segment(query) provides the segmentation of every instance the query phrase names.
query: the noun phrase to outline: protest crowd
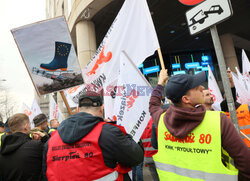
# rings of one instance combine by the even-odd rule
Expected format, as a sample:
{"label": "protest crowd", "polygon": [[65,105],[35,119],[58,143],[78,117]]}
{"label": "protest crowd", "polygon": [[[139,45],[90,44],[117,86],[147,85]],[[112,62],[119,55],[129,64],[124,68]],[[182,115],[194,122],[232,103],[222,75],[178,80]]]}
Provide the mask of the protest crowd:
{"label": "protest crowd", "polygon": [[[79,99],[79,112],[67,118],[59,125],[58,120],[53,119],[48,123],[47,115],[39,114],[33,118],[35,127],[31,129],[29,117],[22,113],[15,114],[8,119],[5,124],[1,122],[0,175],[1,180],[11,181],[16,180],[122,180],[143,180],[143,164],[149,168],[153,180],[193,180],[197,179],[206,180],[250,180],[250,150],[247,143],[238,133],[229,117],[226,110],[222,112],[214,111],[211,107],[213,100],[209,91],[202,86],[206,79],[205,71],[195,75],[180,74],[168,78],[167,71],[163,69],[160,73],[158,84],[153,91],[149,103],[149,110],[151,118],[139,142],[135,142],[130,134],[126,133],[124,127],[117,125],[116,121],[103,118],[103,98],[101,94],[89,91],[82,95]],[[166,97],[172,102],[167,108],[162,106],[162,95],[165,90]],[[240,118],[239,122],[243,120],[250,122],[249,117],[249,106],[247,106],[247,116]],[[237,110],[244,105],[238,105]],[[128,175],[133,169],[133,174]]]}
{"label": "protest crowd", "polygon": [[[33,72],[29,72],[38,94],[43,95],[59,91],[69,113],[69,117],[63,118],[59,108],[52,95],[50,95],[50,107],[54,107],[48,115],[42,112],[36,102],[33,102],[34,107],[27,111],[27,107],[20,112],[9,116],[4,122],[0,121],[0,181],[149,181],[250,181],[250,81],[249,77],[250,69],[250,62],[246,61],[249,69],[242,74],[237,75],[229,69],[221,71],[231,87],[224,86],[223,97],[209,65],[205,67],[207,71],[179,74],[170,74],[161,59],[161,70],[157,70],[157,82],[153,89],[138,67],[145,59],[157,51],[161,58],[160,47],[146,1],[140,0],[125,0],[124,4],[99,47],[87,65],[83,68],[78,67],[76,56],[70,36],[66,33],[64,42],[53,40],[50,46],[37,46],[50,49],[53,45],[54,58],[48,62],[37,62],[31,65],[28,58],[33,56],[33,49],[25,43],[32,42],[30,36],[25,36],[27,32],[40,34],[38,27],[50,27],[59,28],[54,31],[59,37],[61,28],[63,33],[68,32],[68,28],[64,18],[60,17],[15,29],[12,32],[26,65]],[[119,32],[124,34],[118,36],[116,32],[123,24],[124,18],[128,27]],[[123,43],[116,46],[116,39]],[[228,93],[227,89],[231,90],[232,96]],[[25,44],[25,52],[21,48]],[[22,42],[26,37],[28,42]],[[38,85],[36,80],[41,80]],[[236,120],[233,113],[236,113]]]}

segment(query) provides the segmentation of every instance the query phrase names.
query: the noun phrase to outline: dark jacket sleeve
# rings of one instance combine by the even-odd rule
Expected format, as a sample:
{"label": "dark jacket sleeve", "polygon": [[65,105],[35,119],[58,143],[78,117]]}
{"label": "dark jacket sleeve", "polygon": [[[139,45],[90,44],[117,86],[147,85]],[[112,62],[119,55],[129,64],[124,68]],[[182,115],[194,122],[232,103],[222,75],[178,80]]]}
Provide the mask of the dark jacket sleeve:
{"label": "dark jacket sleeve", "polygon": [[225,114],[221,113],[221,134],[222,146],[229,154],[234,160],[235,167],[239,170],[239,174],[242,179],[245,180],[250,180],[250,165],[249,167],[250,161],[250,150],[244,142],[236,130],[232,122]]}
{"label": "dark jacket sleeve", "polygon": [[42,168],[42,175],[43,181],[47,181],[46,173],[47,169],[47,159],[48,145],[48,140],[44,145],[43,153]]}
{"label": "dark jacket sleeve", "polygon": [[157,135],[156,128],[153,122],[152,126],[151,139],[151,144],[153,148],[158,149]]}
{"label": "dark jacket sleeve", "polygon": [[111,168],[115,168],[117,164],[117,162],[124,166],[132,167],[137,165],[143,161],[144,155],[143,149],[142,149],[140,145],[135,142],[130,135],[124,135],[118,127],[109,124],[105,124],[103,127],[101,134],[99,138],[99,144],[103,154],[104,162],[106,166]]}
{"label": "dark jacket sleeve", "polygon": [[163,110],[161,107],[161,100],[162,94],[164,87],[161,85],[157,85],[155,89],[153,91],[150,99],[149,106],[149,111],[154,123],[157,128],[158,124],[161,114],[166,110]]}

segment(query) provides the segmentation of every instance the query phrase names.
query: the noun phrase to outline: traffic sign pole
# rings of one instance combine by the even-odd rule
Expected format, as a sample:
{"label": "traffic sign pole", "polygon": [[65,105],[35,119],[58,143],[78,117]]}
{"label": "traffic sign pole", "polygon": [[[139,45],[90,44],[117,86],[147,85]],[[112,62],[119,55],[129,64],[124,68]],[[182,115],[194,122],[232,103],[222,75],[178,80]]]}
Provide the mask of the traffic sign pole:
{"label": "traffic sign pole", "polygon": [[227,103],[231,119],[232,120],[234,125],[240,135],[240,131],[236,113],[235,108],[234,101],[232,95],[230,84],[228,79],[226,67],[223,53],[220,41],[217,30],[216,25],[213,25],[210,29],[213,41],[216,54],[219,66],[223,84],[224,89],[226,96]]}

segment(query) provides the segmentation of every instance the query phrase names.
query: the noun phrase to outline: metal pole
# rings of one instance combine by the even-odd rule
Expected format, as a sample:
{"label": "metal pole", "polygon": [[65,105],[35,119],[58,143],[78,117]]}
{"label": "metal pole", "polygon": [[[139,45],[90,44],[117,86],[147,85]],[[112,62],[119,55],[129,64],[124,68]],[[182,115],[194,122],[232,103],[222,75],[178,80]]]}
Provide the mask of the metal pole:
{"label": "metal pole", "polygon": [[223,53],[217,30],[216,25],[215,25],[210,28],[210,29],[213,41],[216,54],[219,66],[223,84],[224,89],[226,96],[227,103],[231,119],[232,120],[234,125],[238,132],[239,133],[240,133],[239,126],[235,109],[234,101],[233,99],[229,81],[227,75],[226,67]]}

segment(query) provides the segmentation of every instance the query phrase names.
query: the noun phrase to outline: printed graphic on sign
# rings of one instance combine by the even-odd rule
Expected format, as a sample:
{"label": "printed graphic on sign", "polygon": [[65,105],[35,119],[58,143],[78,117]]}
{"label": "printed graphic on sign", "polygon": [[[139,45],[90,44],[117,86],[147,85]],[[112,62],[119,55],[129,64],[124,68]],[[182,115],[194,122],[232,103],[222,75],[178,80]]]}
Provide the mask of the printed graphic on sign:
{"label": "printed graphic on sign", "polygon": [[101,64],[106,63],[110,61],[112,57],[112,53],[109,51],[105,57],[104,52],[104,48],[106,47],[103,47],[103,48],[99,56],[99,57],[96,62],[92,69],[92,70],[87,73],[87,76],[94,74],[96,74],[97,69],[98,69]]}
{"label": "printed graphic on sign", "polygon": [[128,112],[130,108],[132,108],[136,99],[137,97],[138,99],[139,93],[139,92],[134,89],[130,92],[129,96],[127,96],[127,110]]}
{"label": "printed graphic on sign", "polygon": [[190,32],[191,35],[195,34],[207,28],[224,20],[228,18],[232,15],[232,11],[231,4],[229,0],[219,0],[221,1],[215,0],[207,0],[188,11],[186,13],[187,22]]}
{"label": "printed graphic on sign", "polygon": [[42,95],[50,93],[75,86],[79,85],[84,83],[81,72],[80,68],[67,25],[66,20],[62,17],[58,17],[53,19],[35,23],[18,28],[12,30],[13,36],[18,46],[19,50],[22,55],[24,63],[25,63],[28,70],[29,74],[38,93]]}

